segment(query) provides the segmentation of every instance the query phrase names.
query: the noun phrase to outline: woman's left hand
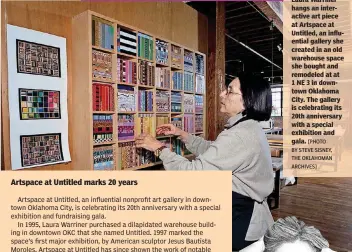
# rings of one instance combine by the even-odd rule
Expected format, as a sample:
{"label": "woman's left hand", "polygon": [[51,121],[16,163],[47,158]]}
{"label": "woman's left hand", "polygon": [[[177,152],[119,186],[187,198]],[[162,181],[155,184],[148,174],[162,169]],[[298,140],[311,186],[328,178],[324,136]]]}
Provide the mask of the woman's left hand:
{"label": "woman's left hand", "polygon": [[136,139],[136,147],[139,148],[143,148],[153,152],[155,151],[163,145],[162,143],[150,135],[148,134],[140,134]]}

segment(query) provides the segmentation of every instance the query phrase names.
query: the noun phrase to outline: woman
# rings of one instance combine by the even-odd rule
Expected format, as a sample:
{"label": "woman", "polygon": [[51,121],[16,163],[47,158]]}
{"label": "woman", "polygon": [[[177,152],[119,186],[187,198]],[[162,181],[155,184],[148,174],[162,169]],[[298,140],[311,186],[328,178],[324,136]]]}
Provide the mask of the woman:
{"label": "woman", "polygon": [[307,226],[304,222],[299,220],[294,216],[289,216],[283,219],[279,219],[269,228],[264,237],[265,248],[264,252],[285,252],[289,251],[312,252],[323,251],[327,252],[332,250],[329,249],[329,242],[324,238],[319,230],[312,226]]}
{"label": "woman", "polygon": [[267,196],[272,192],[274,183],[272,172],[272,164],[270,150],[265,134],[258,122],[270,119],[272,106],[270,85],[262,78],[242,73],[230,83],[220,96],[221,104],[221,112],[226,113],[230,118],[225,126],[225,130],[221,132],[215,141],[207,141],[200,137],[195,136],[181,130],[170,124],[157,127],[157,134],[176,135],[186,144],[187,149],[196,155],[196,159],[191,161],[173,152],[154,138],[148,135],[140,135],[136,140],[137,147],[153,151],[160,157],[166,170],[232,170],[232,200],[233,204],[232,229],[232,244],[233,251],[237,251],[259,240],[273,223],[273,219],[266,201]]}
{"label": "woman", "polygon": [[252,244],[244,249],[241,250],[241,252],[296,252],[296,251],[303,252],[335,252],[329,248],[329,242],[325,239],[317,228],[308,225],[302,221],[298,220],[295,216],[289,216],[287,217],[278,219],[267,231],[264,237],[255,243]]}

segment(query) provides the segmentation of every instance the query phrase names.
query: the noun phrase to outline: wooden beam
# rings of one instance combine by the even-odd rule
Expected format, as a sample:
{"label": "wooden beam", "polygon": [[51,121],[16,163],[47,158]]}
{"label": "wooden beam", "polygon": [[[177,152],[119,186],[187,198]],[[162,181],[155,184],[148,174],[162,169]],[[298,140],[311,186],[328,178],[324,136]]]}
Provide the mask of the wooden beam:
{"label": "wooden beam", "polygon": [[269,20],[272,20],[275,25],[280,32],[283,33],[283,23],[281,19],[279,17],[274,11],[267,3],[263,1],[264,2],[254,2],[254,3],[266,16]]}
{"label": "wooden beam", "polygon": [[216,2],[216,19],[209,19],[208,42],[208,51],[209,57],[207,67],[208,65],[207,98],[207,135],[209,140],[215,140],[218,134],[222,131],[227,118],[220,113],[220,105],[219,96],[221,92],[225,87],[225,2]]}

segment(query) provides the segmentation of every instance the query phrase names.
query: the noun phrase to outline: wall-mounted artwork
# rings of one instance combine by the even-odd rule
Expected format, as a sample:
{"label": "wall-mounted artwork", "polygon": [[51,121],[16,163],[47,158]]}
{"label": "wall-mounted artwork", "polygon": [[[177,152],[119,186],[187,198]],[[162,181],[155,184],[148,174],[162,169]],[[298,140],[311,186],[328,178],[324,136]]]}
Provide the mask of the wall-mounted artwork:
{"label": "wall-mounted artwork", "polygon": [[16,170],[21,169],[67,162],[71,161],[68,140],[67,88],[67,70],[66,39],[50,34],[11,25],[7,25],[8,82],[9,111],[10,119],[10,140],[11,162],[12,170]]}
{"label": "wall-mounted artwork", "polygon": [[31,89],[24,89],[20,88],[19,91],[20,113],[22,120],[45,119],[61,119],[60,108],[60,93],[59,91]]}
{"label": "wall-mounted artwork", "polygon": [[61,161],[63,160],[62,148],[61,143],[61,134],[60,133],[56,134],[50,134],[32,135],[20,136],[21,148],[21,159],[23,167],[34,165],[46,164]]}
{"label": "wall-mounted artwork", "polygon": [[18,73],[32,74],[56,77],[60,77],[61,73],[60,68],[60,48],[36,43],[17,39],[16,41],[17,51],[17,69]]}

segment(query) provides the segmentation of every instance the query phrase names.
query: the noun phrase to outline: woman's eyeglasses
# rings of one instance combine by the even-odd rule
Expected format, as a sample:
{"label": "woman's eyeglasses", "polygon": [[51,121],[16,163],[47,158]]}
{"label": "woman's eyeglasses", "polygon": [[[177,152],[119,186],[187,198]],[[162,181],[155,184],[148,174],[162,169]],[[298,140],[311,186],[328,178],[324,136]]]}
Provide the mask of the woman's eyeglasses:
{"label": "woman's eyeglasses", "polygon": [[241,93],[233,92],[230,90],[225,90],[226,94],[227,95],[232,94],[243,95]]}

